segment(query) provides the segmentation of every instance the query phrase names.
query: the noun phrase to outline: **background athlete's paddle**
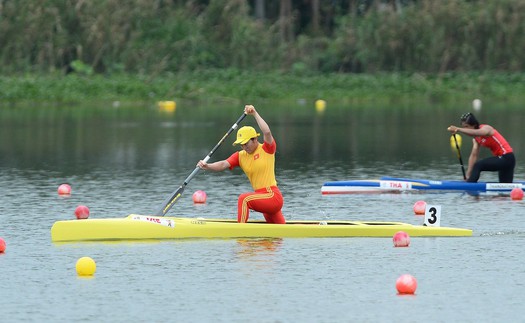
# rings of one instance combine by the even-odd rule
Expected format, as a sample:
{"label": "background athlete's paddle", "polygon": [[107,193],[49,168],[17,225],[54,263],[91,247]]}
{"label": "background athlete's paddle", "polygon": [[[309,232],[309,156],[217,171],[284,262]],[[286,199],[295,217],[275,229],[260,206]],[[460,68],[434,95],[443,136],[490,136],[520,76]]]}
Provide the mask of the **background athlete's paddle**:
{"label": "background athlete's paddle", "polygon": [[466,175],[463,162],[462,160],[460,148],[461,142],[461,136],[456,134],[453,134],[450,139],[451,147],[454,143],[457,153],[458,157],[461,167],[464,180],[466,180]]}
{"label": "background athlete's paddle", "polygon": [[[201,169],[197,166],[189,176],[185,179],[183,184],[175,191],[171,195],[168,199],[165,200],[163,204],[161,209],[155,214],[159,216],[163,216],[167,213],[182,194],[186,186],[191,180],[198,172]],[[207,162],[211,156],[219,147],[230,134],[237,128],[239,123],[247,116],[244,112],[239,118],[226,133],[215,146],[208,154],[203,160],[203,161]]]}

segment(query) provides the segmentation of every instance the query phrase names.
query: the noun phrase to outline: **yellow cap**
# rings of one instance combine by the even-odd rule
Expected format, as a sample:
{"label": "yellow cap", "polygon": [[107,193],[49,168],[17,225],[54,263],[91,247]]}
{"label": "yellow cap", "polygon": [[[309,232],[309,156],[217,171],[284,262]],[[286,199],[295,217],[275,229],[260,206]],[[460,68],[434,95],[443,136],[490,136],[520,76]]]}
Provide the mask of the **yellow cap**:
{"label": "yellow cap", "polygon": [[249,126],[242,126],[237,132],[237,140],[232,144],[235,145],[240,144],[242,145],[246,143],[251,139],[259,136],[260,134],[256,132],[256,131],[253,127]]}

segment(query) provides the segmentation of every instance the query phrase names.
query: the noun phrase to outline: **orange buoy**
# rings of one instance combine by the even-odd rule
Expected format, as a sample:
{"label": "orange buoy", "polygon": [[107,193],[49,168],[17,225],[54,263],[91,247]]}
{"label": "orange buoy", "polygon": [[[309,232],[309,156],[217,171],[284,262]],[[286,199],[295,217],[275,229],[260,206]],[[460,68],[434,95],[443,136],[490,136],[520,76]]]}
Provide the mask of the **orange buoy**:
{"label": "orange buoy", "polygon": [[522,189],[518,187],[514,187],[516,188],[513,188],[510,194],[511,199],[514,200],[522,200],[524,196],[524,193]]}
{"label": "orange buoy", "polygon": [[70,195],[71,193],[71,186],[68,184],[61,184],[58,188],[58,194],[62,196]]}
{"label": "orange buoy", "polygon": [[78,220],[79,219],[86,219],[89,217],[90,211],[88,207],[84,205],[79,205],[75,210],[75,214]]}
{"label": "orange buoy", "polygon": [[193,202],[196,203],[206,203],[207,196],[205,192],[201,190],[198,190],[194,192],[193,197]]}
{"label": "orange buoy", "polygon": [[409,235],[406,232],[402,231],[398,231],[393,237],[393,243],[395,247],[408,247],[410,243],[410,239]]}
{"label": "orange buoy", "polygon": [[4,239],[2,238],[0,238],[0,253],[4,253],[6,249],[6,243]]}
{"label": "orange buoy", "polygon": [[396,282],[396,288],[399,294],[414,294],[417,288],[417,281],[412,275],[408,274],[404,274],[399,277]]}
{"label": "orange buoy", "polygon": [[424,215],[425,213],[426,206],[426,202],[421,200],[415,203],[413,207],[414,213],[417,215]]}

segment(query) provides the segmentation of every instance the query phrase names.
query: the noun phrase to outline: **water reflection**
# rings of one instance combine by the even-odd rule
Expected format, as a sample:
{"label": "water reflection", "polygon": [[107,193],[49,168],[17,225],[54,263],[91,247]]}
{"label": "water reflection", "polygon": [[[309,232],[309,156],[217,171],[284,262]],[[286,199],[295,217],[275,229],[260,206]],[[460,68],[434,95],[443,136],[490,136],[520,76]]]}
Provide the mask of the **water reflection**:
{"label": "water reflection", "polygon": [[234,249],[236,256],[236,258],[243,261],[267,263],[283,245],[283,239],[279,238],[263,238],[261,239],[236,239],[237,245]]}
{"label": "water reflection", "polygon": [[[111,107],[70,107],[8,108],[0,109],[0,161],[3,166],[68,170],[77,174],[89,171],[94,166],[105,167],[113,165],[124,168],[140,169],[173,165],[192,165],[209,151],[236,118],[242,108],[228,107],[178,106],[176,113],[168,114],[160,112],[154,107],[115,108]],[[306,165],[336,161],[351,169],[381,162],[402,169],[431,168],[441,157],[453,164],[457,162],[449,146],[449,135],[445,130],[448,125],[456,122],[459,114],[466,110],[456,108],[405,106],[373,107],[343,107],[331,106],[322,114],[316,113],[314,109],[303,106],[285,107],[261,104],[260,108],[273,126],[274,135],[278,142],[278,164],[286,168],[292,164]],[[478,114],[481,121],[487,120],[497,128],[503,129],[519,156],[525,148],[521,129],[524,122],[525,112],[502,107],[500,111],[488,110]],[[233,152],[235,148],[225,144],[216,154],[221,158]],[[464,143],[463,150],[467,151],[470,143]]]}

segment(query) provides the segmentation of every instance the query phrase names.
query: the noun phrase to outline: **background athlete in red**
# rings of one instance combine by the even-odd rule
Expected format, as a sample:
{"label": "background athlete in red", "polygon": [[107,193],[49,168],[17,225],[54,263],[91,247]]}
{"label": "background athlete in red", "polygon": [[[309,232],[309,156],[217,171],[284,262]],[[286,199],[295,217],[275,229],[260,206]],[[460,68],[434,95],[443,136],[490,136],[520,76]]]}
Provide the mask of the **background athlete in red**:
{"label": "background athlete in red", "polygon": [[[472,113],[466,113],[460,119],[462,127],[449,126],[447,130],[452,133],[462,133],[473,137],[473,145],[468,164],[467,177],[467,182],[477,182],[482,171],[498,171],[499,178],[499,182],[504,183],[512,183],[514,174],[515,163],[515,157],[512,148],[505,138],[494,128],[487,124],[480,124]],[[493,156],[478,161],[480,146],[484,146],[491,150]]]}
{"label": "background athlete in red", "polygon": [[247,126],[241,127],[237,132],[237,138],[233,145],[241,145],[242,150],[234,153],[227,159],[211,163],[207,163],[202,160],[198,162],[197,166],[204,170],[219,171],[241,167],[250,181],[254,191],[241,194],[238,200],[238,222],[244,223],[248,221],[250,210],[261,212],[265,218],[266,222],[270,223],[285,224],[286,222],[281,210],[283,205],[283,198],[276,181],[275,176],[275,161],[276,143],[274,138],[268,125],[256,110],[253,105],[246,105],[244,110],[247,115],[252,115],[255,119],[263,135],[263,143],[261,144],[258,140],[259,135],[253,127]]}

